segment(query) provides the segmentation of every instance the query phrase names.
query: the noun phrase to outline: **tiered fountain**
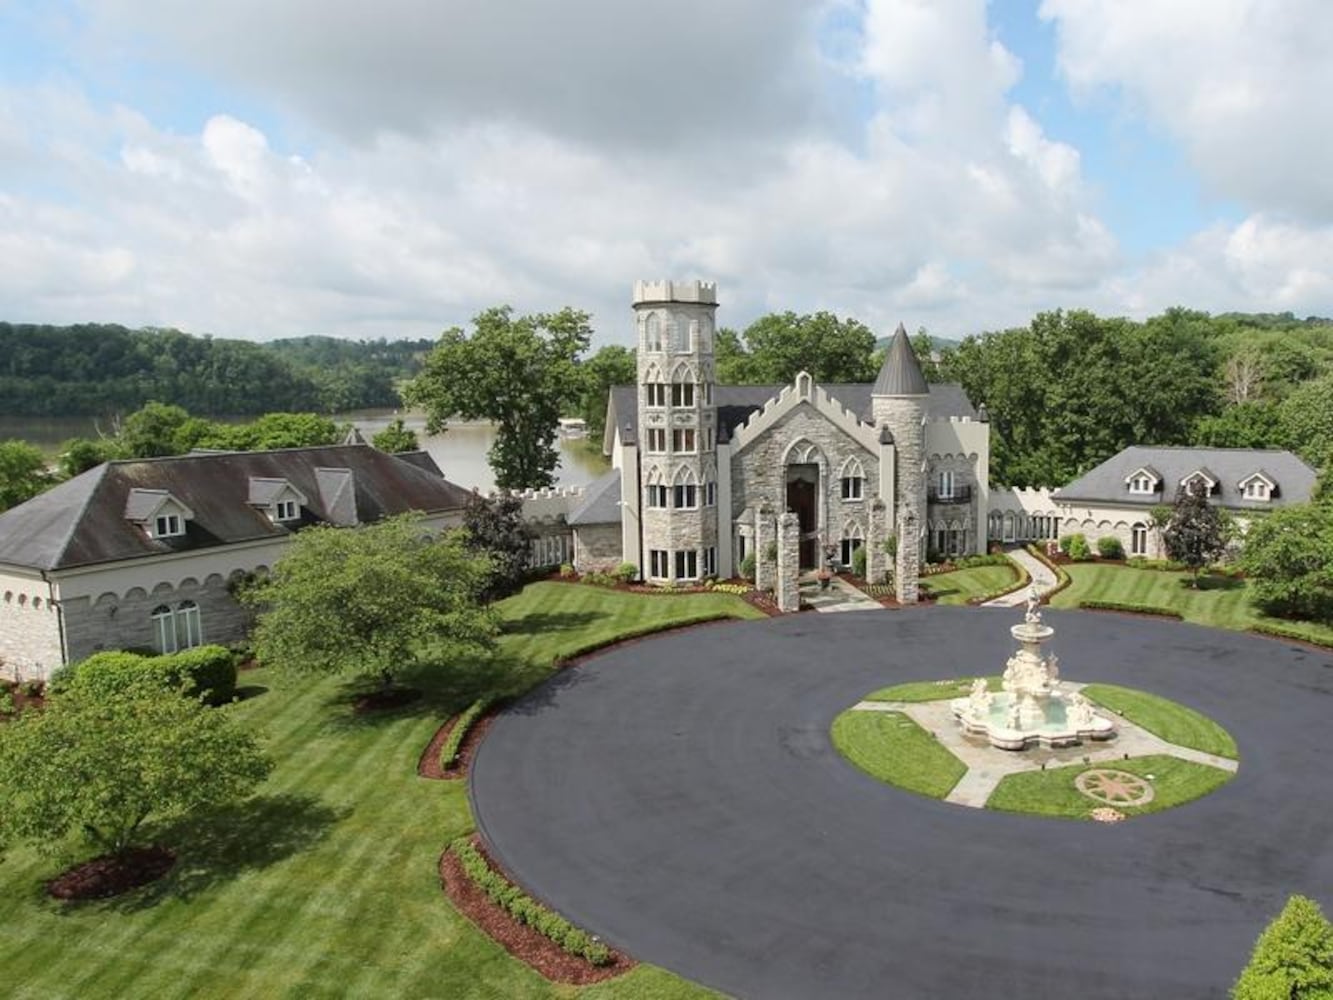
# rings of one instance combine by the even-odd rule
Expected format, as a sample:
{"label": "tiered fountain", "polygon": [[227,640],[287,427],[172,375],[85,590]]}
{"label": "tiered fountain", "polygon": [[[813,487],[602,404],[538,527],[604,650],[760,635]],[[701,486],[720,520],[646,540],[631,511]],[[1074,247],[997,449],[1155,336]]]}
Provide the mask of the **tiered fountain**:
{"label": "tiered fountain", "polygon": [[953,713],[967,734],[984,735],[995,748],[1021,750],[1033,745],[1056,747],[1076,744],[1085,739],[1102,740],[1110,738],[1116,730],[1112,722],[1095,713],[1089,701],[1077,691],[1063,692],[1056,689],[1060,686],[1057,656],[1042,651],[1042,645],[1054,635],[1054,629],[1041,621],[1038,596],[1034,587],[1030,592],[1024,622],[1011,627],[1011,633],[1021,646],[1009,659],[1003,676],[1001,692],[991,692],[984,678],[976,680],[969,696],[950,702]]}

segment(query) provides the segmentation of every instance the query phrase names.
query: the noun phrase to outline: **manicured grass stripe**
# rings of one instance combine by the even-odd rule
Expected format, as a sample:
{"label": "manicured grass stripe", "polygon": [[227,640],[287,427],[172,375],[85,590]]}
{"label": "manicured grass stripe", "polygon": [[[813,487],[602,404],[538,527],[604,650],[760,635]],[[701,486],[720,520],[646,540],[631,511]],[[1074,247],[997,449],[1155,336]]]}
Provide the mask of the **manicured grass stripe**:
{"label": "manicured grass stripe", "polygon": [[989,565],[943,573],[922,578],[939,604],[947,605],[964,605],[972,598],[991,593],[1012,583],[1018,576],[1013,566]]}
{"label": "manicured grass stripe", "polygon": [[1082,794],[1075,786],[1075,778],[1083,771],[1100,768],[1124,771],[1143,777],[1153,775],[1154,800],[1142,806],[1112,806],[1127,815],[1139,815],[1163,810],[1186,803],[1214,791],[1233,777],[1231,772],[1163,755],[1153,755],[1087,766],[1080,765],[1009,775],[1000,781],[987,803],[986,808],[1068,818],[1087,818],[1090,812],[1101,804]]}
{"label": "manicured grass stripe", "polygon": [[[966,696],[970,691],[975,678],[971,677],[941,681],[919,681],[903,683],[880,689],[865,696],[863,700],[874,701],[916,703],[950,699]],[[986,677],[988,690],[1000,692],[1002,678],[997,674]]]}
{"label": "manicured grass stripe", "polygon": [[934,798],[941,798],[949,793],[966,772],[966,766],[911,719],[899,712],[847,710],[840,714],[833,722],[832,739],[839,752],[857,767],[879,780]]}
{"label": "manicured grass stripe", "polygon": [[1089,699],[1120,715],[1170,743],[1237,760],[1238,750],[1234,740],[1226,730],[1207,716],[1177,703],[1145,692],[1107,684],[1090,684],[1081,689]]}

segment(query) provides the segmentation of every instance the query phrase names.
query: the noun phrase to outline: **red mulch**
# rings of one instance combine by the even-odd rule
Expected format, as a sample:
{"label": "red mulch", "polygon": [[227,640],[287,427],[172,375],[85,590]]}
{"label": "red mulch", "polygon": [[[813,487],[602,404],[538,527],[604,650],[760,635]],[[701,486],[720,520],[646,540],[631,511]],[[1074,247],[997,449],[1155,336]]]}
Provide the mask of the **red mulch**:
{"label": "red mulch", "polygon": [[[518,922],[497,905],[465,876],[455,855],[446,850],[440,859],[439,870],[443,889],[455,907],[508,952],[551,981],[579,985],[588,985],[621,975],[634,967],[636,961],[613,950],[611,964],[596,967],[582,958],[570,954],[533,928]],[[472,839],[489,863],[498,869],[477,837]]]}
{"label": "red mulch", "polygon": [[175,863],[175,854],[161,845],[142,848],[130,848],[118,854],[106,854],[79,864],[47,882],[46,889],[51,896],[64,900],[82,900],[112,897],[149,883],[165,875]]}
{"label": "red mulch", "polygon": [[494,720],[500,705],[490,707],[480,718],[475,720],[464,738],[453,766],[447,769],[440,767],[439,752],[458,720],[458,715],[446,722],[436,733],[420,758],[417,770],[419,776],[435,780],[457,780],[466,777],[472,760],[482,739]]}
{"label": "red mulch", "polygon": [[45,704],[45,684],[40,688],[41,693],[30,695],[22,693],[19,682],[0,680],[0,690],[5,690],[10,693],[14,706],[14,712],[10,714],[0,713],[0,723],[15,718],[24,711],[30,709],[41,710]]}
{"label": "red mulch", "polygon": [[365,713],[396,709],[419,700],[422,696],[422,691],[411,688],[392,688],[386,691],[380,690],[358,696],[353,703],[354,712]]}

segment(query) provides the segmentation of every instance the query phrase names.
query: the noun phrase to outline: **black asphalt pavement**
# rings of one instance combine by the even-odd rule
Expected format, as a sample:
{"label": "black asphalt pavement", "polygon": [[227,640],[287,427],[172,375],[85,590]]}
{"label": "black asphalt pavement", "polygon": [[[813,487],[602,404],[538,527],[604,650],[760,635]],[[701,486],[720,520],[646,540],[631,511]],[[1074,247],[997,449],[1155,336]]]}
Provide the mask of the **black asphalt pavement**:
{"label": "black asphalt pavement", "polygon": [[471,792],[478,825],[499,861],[532,893],[632,955],[729,994],[750,998],[1213,998],[1225,996],[1264,925],[1294,891],[1333,905],[1333,656],[1269,639],[1169,622],[1085,612],[1046,612],[1065,678],[1126,684],[1196,707],[1229,729],[1241,747],[1239,776],[1216,793],[1181,808],[1112,825],[1011,815],[945,804],[878,783],[847,763],[830,744],[832,718],[875,688],[896,682],[999,672],[1011,650],[1012,609],[921,608],[896,612],[791,616],[763,621],[706,626],[620,647],[561,674],[506,712],[490,729],[471,770]]}

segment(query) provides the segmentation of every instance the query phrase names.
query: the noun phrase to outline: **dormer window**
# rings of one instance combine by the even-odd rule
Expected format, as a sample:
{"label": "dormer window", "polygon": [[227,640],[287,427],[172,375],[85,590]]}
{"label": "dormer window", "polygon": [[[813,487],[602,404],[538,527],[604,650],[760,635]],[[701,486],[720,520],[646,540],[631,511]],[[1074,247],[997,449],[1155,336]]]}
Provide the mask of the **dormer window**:
{"label": "dormer window", "polygon": [[1158,491],[1161,478],[1153,469],[1145,467],[1134,470],[1125,480],[1130,494],[1139,495],[1152,495]]}
{"label": "dormer window", "polygon": [[1197,470],[1181,480],[1180,486],[1193,495],[1209,496],[1213,493],[1217,485],[1217,480],[1205,470]]}
{"label": "dormer window", "polygon": [[155,517],[153,536],[157,538],[166,538],[180,536],[184,534],[182,518],[176,514],[165,514]]}
{"label": "dormer window", "polygon": [[248,502],[266,515],[272,523],[278,523],[298,520],[301,515],[301,509],[309,503],[307,497],[287,480],[280,478],[251,477],[249,481],[249,491]]}
{"label": "dormer window", "polygon": [[274,521],[290,521],[298,519],[299,515],[299,507],[295,500],[281,500],[276,503]]}
{"label": "dormer window", "polygon": [[1244,496],[1248,499],[1268,500],[1268,488],[1266,484],[1260,480],[1255,480],[1246,484],[1244,491]]}
{"label": "dormer window", "polygon": [[1237,483],[1243,499],[1252,501],[1269,502],[1277,492],[1277,484],[1262,472],[1257,472]]}

